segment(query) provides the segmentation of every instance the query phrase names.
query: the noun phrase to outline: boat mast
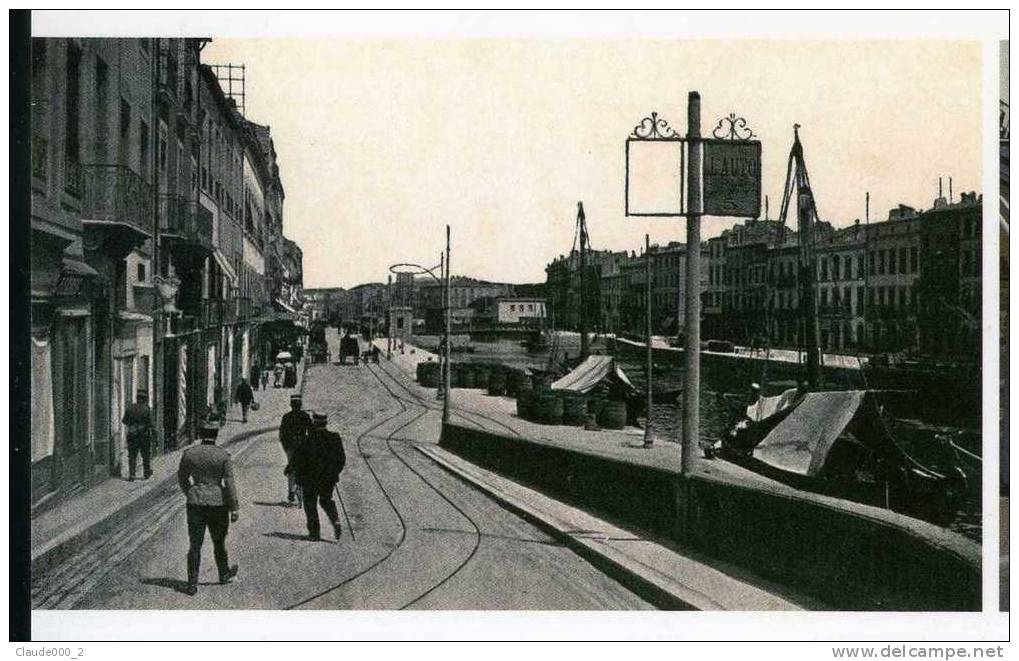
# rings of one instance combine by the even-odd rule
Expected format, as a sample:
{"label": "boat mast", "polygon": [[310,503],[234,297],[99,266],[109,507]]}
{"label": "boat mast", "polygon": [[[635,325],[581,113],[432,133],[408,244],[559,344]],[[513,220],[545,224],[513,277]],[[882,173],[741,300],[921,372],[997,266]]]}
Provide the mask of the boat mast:
{"label": "boat mast", "polygon": [[802,338],[806,349],[808,387],[812,390],[820,389],[822,383],[819,348],[819,327],[817,313],[817,269],[815,243],[816,209],[798,133],[799,124],[794,124],[794,140],[787,166],[787,175],[780,215],[781,222],[785,224],[791,199],[795,191],[798,211],[797,224],[799,250],[798,267],[798,276],[801,322],[803,330]]}
{"label": "boat mast", "polygon": [[581,337],[580,342],[580,360],[584,362],[590,353],[587,319],[587,272],[586,253],[589,239],[587,231],[586,222],[582,201],[578,201],[577,230],[580,245],[579,252],[580,282],[580,307],[579,328]]}

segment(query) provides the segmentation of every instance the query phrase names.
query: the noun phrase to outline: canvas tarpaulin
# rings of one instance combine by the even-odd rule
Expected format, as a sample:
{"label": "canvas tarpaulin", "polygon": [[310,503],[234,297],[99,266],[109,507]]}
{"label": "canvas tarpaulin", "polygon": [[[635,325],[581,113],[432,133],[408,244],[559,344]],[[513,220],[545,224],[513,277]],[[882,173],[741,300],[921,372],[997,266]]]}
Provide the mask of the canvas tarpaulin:
{"label": "canvas tarpaulin", "polygon": [[754,457],[780,469],[808,476],[817,476],[821,471],[833,446],[846,431],[861,409],[867,394],[866,390],[808,393],[797,407],[764,438],[754,451]]}
{"label": "canvas tarpaulin", "polygon": [[589,356],[583,363],[551,385],[552,389],[573,391],[587,393],[607,378],[617,380],[623,384],[626,388],[632,391],[637,391],[625,374],[616,364],[612,356]]}
{"label": "canvas tarpaulin", "polygon": [[797,388],[791,388],[784,391],[779,395],[770,397],[759,397],[756,402],[747,407],[746,412],[747,418],[756,422],[764,420],[787,409],[795,403],[798,392]]}

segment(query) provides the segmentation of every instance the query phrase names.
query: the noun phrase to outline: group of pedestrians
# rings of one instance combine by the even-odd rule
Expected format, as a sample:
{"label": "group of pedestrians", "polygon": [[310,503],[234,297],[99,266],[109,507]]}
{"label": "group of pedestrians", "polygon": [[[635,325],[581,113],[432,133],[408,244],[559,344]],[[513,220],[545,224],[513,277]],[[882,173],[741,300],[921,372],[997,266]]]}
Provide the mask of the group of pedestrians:
{"label": "group of pedestrians", "polygon": [[[226,544],[229,525],[239,520],[239,500],[230,453],[216,443],[220,427],[215,421],[203,421],[200,430],[201,443],[183,451],[177,474],[178,483],[186,498],[186,513],[189,544],[187,555],[187,582],[182,592],[191,596],[197,593],[202,548],[207,529],[211,538],[220,584],[232,583],[238,573],[238,564],[230,564]],[[291,411],[283,416],[280,427],[280,439],[288,461],[284,472],[287,478],[288,503],[300,502],[304,508],[309,539],[316,541],[321,539],[321,529],[318,511],[319,506],[325,511],[337,540],[341,534],[339,516],[333,493],[345,463],[345,453],[340,435],[327,429],[327,415],[303,411],[301,394],[293,394],[291,398]],[[134,463],[132,454],[132,475]]]}
{"label": "group of pedestrians", "polygon": [[340,539],[341,529],[338,511],[333,495],[339,476],[345,465],[345,455],[341,435],[327,429],[327,416],[321,412],[309,413],[303,410],[301,395],[295,394],[291,396],[291,410],[283,416],[280,426],[280,440],[287,458],[287,465],[284,472],[287,477],[287,502],[292,505],[299,504],[303,506],[310,540],[319,540],[321,532],[318,511],[319,505],[326,514],[331,525],[336,539]]}

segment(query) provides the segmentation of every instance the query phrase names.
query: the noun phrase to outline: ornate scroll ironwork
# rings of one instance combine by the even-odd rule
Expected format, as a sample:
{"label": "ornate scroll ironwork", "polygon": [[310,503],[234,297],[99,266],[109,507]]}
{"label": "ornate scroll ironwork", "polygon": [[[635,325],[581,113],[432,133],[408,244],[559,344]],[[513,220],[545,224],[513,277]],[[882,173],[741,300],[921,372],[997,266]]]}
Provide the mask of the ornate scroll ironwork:
{"label": "ornate scroll ironwork", "polygon": [[720,119],[711,134],[717,139],[726,139],[736,141],[748,141],[754,138],[755,134],[747,125],[745,118],[739,117],[734,113],[730,113],[727,117]]}
{"label": "ornate scroll ironwork", "polygon": [[682,139],[669,124],[665,119],[659,118],[657,112],[652,112],[650,116],[643,118],[630,135],[630,139],[641,140],[680,140]]}

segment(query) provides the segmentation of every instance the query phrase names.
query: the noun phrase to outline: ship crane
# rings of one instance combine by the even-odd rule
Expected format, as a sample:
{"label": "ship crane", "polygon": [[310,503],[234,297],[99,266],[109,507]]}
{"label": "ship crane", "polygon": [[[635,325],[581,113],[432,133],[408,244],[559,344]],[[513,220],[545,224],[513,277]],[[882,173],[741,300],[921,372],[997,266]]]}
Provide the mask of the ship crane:
{"label": "ship crane", "polygon": [[803,148],[798,135],[799,124],[794,124],[794,141],[789,156],[779,220],[784,229],[786,224],[790,203],[795,194],[797,203],[798,261],[799,305],[800,316],[799,325],[799,339],[806,346],[807,369],[806,379],[810,390],[821,388],[821,374],[816,286],[817,273],[815,228],[818,218],[814,199],[804,158]]}

